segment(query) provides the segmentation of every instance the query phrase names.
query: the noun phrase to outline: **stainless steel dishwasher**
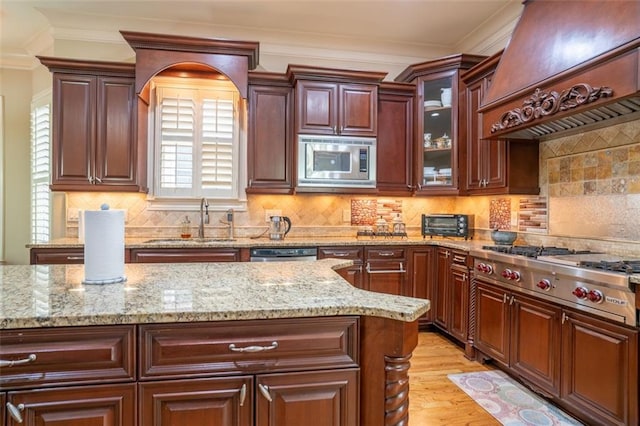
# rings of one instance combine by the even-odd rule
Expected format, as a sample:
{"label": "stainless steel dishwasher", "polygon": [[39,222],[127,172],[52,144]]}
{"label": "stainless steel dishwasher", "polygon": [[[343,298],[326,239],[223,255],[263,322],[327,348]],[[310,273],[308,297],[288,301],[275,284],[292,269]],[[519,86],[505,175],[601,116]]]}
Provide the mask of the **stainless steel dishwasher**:
{"label": "stainless steel dishwasher", "polygon": [[312,261],[317,259],[317,248],[315,247],[278,248],[270,247],[272,248],[250,248],[250,262],[264,262],[287,261]]}

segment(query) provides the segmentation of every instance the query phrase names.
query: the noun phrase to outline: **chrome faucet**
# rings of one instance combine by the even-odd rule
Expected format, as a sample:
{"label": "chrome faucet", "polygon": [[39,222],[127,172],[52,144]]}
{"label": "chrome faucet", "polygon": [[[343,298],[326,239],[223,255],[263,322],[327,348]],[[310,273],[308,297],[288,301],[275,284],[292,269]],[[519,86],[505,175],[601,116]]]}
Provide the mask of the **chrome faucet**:
{"label": "chrome faucet", "polygon": [[208,209],[209,205],[207,199],[203,197],[200,203],[200,218],[198,230],[198,238],[204,238],[204,224],[209,224],[209,216]]}
{"label": "chrome faucet", "polygon": [[228,226],[228,239],[233,241],[234,237],[234,211],[233,209],[229,209],[226,213],[226,221],[220,220],[220,223],[222,223]]}

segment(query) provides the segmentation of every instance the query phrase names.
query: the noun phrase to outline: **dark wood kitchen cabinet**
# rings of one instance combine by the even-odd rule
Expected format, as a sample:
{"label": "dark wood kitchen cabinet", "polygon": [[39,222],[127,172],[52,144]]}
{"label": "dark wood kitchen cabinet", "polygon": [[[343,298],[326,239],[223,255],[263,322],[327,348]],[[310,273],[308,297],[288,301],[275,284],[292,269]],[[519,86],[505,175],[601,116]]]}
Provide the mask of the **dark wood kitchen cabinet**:
{"label": "dark wood kitchen cabinet", "polygon": [[375,137],[377,133],[378,86],[387,74],[385,73],[345,70],[297,65],[288,65],[287,74],[291,82],[295,84],[296,100],[295,112],[296,134],[306,134]]}
{"label": "dark wood kitchen cabinet", "polygon": [[510,368],[532,388],[547,396],[558,396],[560,387],[560,356],[561,335],[560,330],[561,310],[558,306],[536,299],[513,293],[509,299],[511,323],[509,357]]}
{"label": "dark wood kitchen cabinet", "polygon": [[247,166],[248,180],[247,193],[264,193],[289,194],[293,192],[294,137],[293,132],[293,88],[284,74],[256,72],[249,72],[248,115],[248,129]]}
{"label": "dark wood kitchen cabinet", "polygon": [[135,408],[136,398],[135,383],[124,384],[69,387],[54,389],[42,389],[35,391],[26,391],[8,392],[8,404],[18,407],[21,419],[8,415],[7,426],[15,426],[22,424],[45,426],[136,426],[136,412]]}
{"label": "dark wood kitchen cabinet", "polygon": [[363,247],[355,247],[341,246],[339,247],[318,247],[318,259],[330,258],[345,259],[353,260],[353,265],[348,267],[342,268],[335,271],[351,284],[355,287],[362,289],[364,286],[363,261]]}
{"label": "dark wood kitchen cabinet", "polygon": [[475,324],[476,330],[474,342],[476,349],[509,369],[533,389],[549,397],[557,397],[560,391],[561,315],[562,311],[559,306],[503,289],[476,277],[476,309]]}
{"label": "dark wood kitchen cabinet", "polygon": [[135,95],[135,64],[72,60],[40,57],[40,61],[53,72],[52,167],[51,189],[63,191],[137,191],[144,190],[141,179],[144,173],[139,166],[140,155],[136,135],[137,99]]}
{"label": "dark wood kitchen cabinet", "polygon": [[394,195],[405,196],[410,195],[413,189],[413,175],[412,171],[413,151],[413,122],[415,90],[415,84],[384,82],[379,86],[378,107],[378,126],[377,151],[376,185],[379,195]]}
{"label": "dark wood kitchen cabinet", "polygon": [[462,192],[469,195],[518,194],[539,194],[538,169],[539,144],[535,141],[495,139],[486,139],[482,132],[482,114],[478,112],[481,100],[489,86],[502,52],[499,52],[464,73],[462,79],[465,85],[466,111],[466,139],[461,142],[464,146],[464,155],[460,167]]}
{"label": "dark wood kitchen cabinet", "polygon": [[30,264],[84,264],[84,248],[32,248],[30,251]]}
{"label": "dark wood kitchen cabinet", "polygon": [[460,193],[459,175],[458,171],[460,164],[464,164],[464,149],[463,144],[466,139],[466,104],[464,96],[465,86],[461,78],[463,72],[486,58],[482,56],[459,54],[417,64],[410,65],[396,77],[395,81],[416,83],[414,151],[413,172],[414,193],[418,195],[456,195]]}
{"label": "dark wood kitchen cabinet", "polygon": [[562,321],[562,390],[561,403],[589,424],[634,425],[639,424],[638,371],[638,330],[613,324],[609,322],[579,313],[564,310]]}
{"label": "dark wood kitchen cabinet", "polygon": [[467,262],[470,256],[465,252],[444,247],[438,247],[436,251],[436,276],[433,299],[434,312],[433,317],[434,323],[437,327],[465,345],[465,352],[471,351],[471,344],[468,333],[469,329],[470,280]]}
{"label": "dark wood kitchen cabinet", "polygon": [[[264,321],[245,321],[231,325],[227,322],[190,324],[152,324],[140,326],[140,401],[141,425],[181,426],[185,424],[201,424],[205,418],[214,425],[281,426],[307,424],[318,424],[334,426],[357,426],[359,417],[358,319],[353,317],[269,320],[269,327],[264,327]],[[247,346],[255,347],[264,346],[263,350],[242,351]]]}
{"label": "dark wood kitchen cabinet", "polygon": [[297,133],[304,134],[336,135],[347,136],[377,136],[377,86],[366,84],[345,84],[329,82],[305,81],[298,81],[296,86],[297,100]]}
{"label": "dark wood kitchen cabinet", "polygon": [[[318,426],[356,426],[360,425],[357,399],[359,394],[358,389],[359,369],[346,369],[300,373],[265,374],[257,376],[256,388],[261,395],[257,396],[256,411],[256,426],[297,426],[301,425]],[[326,407],[333,407],[329,411]]]}
{"label": "dark wood kitchen cabinet", "polygon": [[425,328],[433,322],[433,311],[434,297],[436,277],[436,252],[437,248],[434,246],[416,246],[408,248],[407,263],[407,268],[411,282],[412,292],[411,290],[412,297],[420,298],[430,300],[431,307],[419,320],[420,327]]}
{"label": "dark wood kitchen cabinet", "polygon": [[139,383],[139,408],[140,426],[172,426],[195,425],[226,426],[253,426],[254,386],[254,380],[252,376],[238,376],[236,377],[210,378],[179,380],[165,380],[143,383]]}
{"label": "dark wood kitchen cabinet", "polygon": [[406,249],[402,247],[365,247],[364,253],[365,269],[365,282],[364,287],[366,290],[396,295],[411,296],[412,292],[411,284],[407,277],[407,270]]}
{"label": "dark wood kitchen cabinet", "polygon": [[433,315],[433,320],[435,325],[442,330],[447,331],[449,323],[449,314],[448,310],[449,306],[448,300],[449,286],[451,274],[451,249],[444,247],[438,247],[436,251],[436,278],[432,303]]}
{"label": "dark wood kitchen cabinet", "polygon": [[449,316],[448,321],[448,333],[463,344],[467,344],[468,339],[468,335],[470,288],[469,270],[467,264],[468,258],[468,254],[457,250],[451,250],[451,261],[447,300]]}
{"label": "dark wood kitchen cabinet", "polygon": [[0,358],[4,361],[17,361],[14,365],[4,366],[0,371],[0,391],[6,392],[7,426],[22,424],[85,426],[89,425],[132,426],[136,425],[135,358],[135,326],[110,326],[72,327],[33,329],[3,330],[0,334]]}
{"label": "dark wood kitchen cabinet", "polygon": [[[228,426],[297,426],[303,424],[314,425],[313,419],[320,419],[322,425],[339,426],[358,426],[357,402],[358,378],[357,369],[296,373],[266,374],[247,376],[150,382],[140,384],[140,426],[174,426],[195,425]],[[330,416],[326,414],[325,406],[333,406]],[[254,409],[256,414],[255,424],[253,418]]]}
{"label": "dark wood kitchen cabinet", "polygon": [[[84,248],[47,248],[42,247],[38,248],[30,248],[30,264],[84,264]],[[129,263],[131,261],[129,249],[124,249],[125,263]]]}

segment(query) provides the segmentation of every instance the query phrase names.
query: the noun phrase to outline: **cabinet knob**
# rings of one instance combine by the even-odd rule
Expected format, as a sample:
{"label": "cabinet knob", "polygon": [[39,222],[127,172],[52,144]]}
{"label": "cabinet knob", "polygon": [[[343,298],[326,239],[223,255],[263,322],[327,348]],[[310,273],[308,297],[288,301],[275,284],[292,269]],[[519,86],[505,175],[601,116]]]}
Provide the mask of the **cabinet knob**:
{"label": "cabinet knob", "polygon": [[267,385],[259,384],[258,383],[258,388],[259,390],[262,394],[269,402],[273,402],[273,400],[269,392],[269,388]]}
{"label": "cabinet knob", "polygon": [[14,419],[16,423],[23,423],[22,410],[23,412],[25,407],[24,404],[20,404],[19,403],[17,407],[10,402],[9,401],[6,405],[7,411],[12,418]]}
{"label": "cabinet knob", "polygon": [[246,398],[246,392],[247,388],[246,384],[247,383],[243,384],[240,390],[240,406],[243,406]]}

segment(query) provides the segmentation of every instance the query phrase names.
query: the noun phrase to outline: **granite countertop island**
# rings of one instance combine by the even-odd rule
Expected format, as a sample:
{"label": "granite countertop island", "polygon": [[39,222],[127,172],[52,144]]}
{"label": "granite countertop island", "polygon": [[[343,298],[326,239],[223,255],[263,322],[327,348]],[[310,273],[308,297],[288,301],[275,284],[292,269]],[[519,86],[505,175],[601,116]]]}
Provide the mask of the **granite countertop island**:
{"label": "granite countertop island", "polygon": [[[430,308],[427,300],[357,290],[334,270],[352,265],[350,260],[325,259],[312,262],[125,264],[126,282],[115,284],[83,284],[84,265],[0,265],[0,362],[0,391],[6,391],[7,415],[31,425],[37,417],[53,411],[70,425],[79,424],[97,406],[123,420],[108,425],[143,425],[151,421],[137,416],[137,405],[149,419],[172,414],[157,408],[151,393],[162,401],[163,391],[173,382],[171,401],[184,402],[175,408],[197,425],[205,415],[227,419],[229,409],[211,412],[210,404],[194,410],[191,401],[229,405],[250,424],[253,411],[265,413],[288,401],[277,397],[279,382],[286,383],[287,394],[296,391],[295,408],[322,417],[340,414],[349,425],[394,426],[408,423],[408,376],[411,354],[418,341],[418,318]],[[211,386],[224,387],[224,392],[210,392]],[[189,391],[204,386],[206,393]],[[49,399],[43,406],[42,394]],[[320,394],[309,389],[324,389]]]}
{"label": "granite countertop island", "polygon": [[333,269],[351,265],[350,261],[331,259],[310,262],[151,264],[125,264],[126,283],[98,285],[82,284],[85,268],[81,265],[0,266],[1,278],[2,309],[0,313],[0,328],[7,329],[39,327],[170,322],[187,322],[351,315],[375,316],[409,322],[413,321],[429,309],[429,301],[366,291],[353,287],[336,273]]}

